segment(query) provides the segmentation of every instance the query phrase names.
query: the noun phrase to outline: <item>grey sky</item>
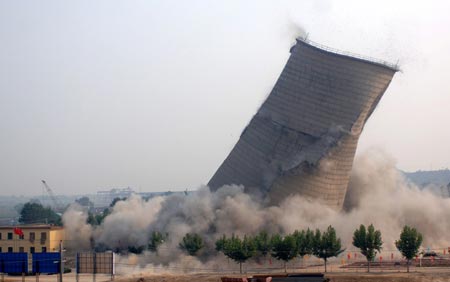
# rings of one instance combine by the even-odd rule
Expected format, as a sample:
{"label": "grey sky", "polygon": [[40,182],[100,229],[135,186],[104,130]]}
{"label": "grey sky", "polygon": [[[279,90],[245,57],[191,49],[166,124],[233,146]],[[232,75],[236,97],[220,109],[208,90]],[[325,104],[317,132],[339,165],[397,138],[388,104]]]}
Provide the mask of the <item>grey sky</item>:
{"label": "grey sky", "polygon": [[382,147],[397,159],[399,168],[409,170],[450,167],[450,110],[450,91],[448,85],[450,77],[450,5],[447,1],[155,1],[0,1],[0,194],[41,194],[40,180],[45,178],[56,193],[88,193],[103,189],[129,186],[142,191],[192,189],[207,182],[238,139],[240,133],[270,91],[289,55],[289,49],[300,26],[309,33],[310,39],[337,48],[400,63],[403,73],[398,73],[366,127],[360,140],[359,152],[372,146]]}

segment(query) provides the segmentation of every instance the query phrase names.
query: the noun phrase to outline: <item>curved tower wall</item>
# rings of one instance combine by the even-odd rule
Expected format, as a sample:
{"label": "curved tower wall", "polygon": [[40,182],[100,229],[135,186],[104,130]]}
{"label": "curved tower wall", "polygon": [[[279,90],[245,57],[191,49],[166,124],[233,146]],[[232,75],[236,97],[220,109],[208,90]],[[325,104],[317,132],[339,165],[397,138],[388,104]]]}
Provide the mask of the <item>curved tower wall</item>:
{"label": "curved tower wall", "polygon": [[343,204],[358,140],[364,125],[384,93],[397,70],[395,67],[328,51],[314,46],[298,39],[296,44],[291,50],[291,55],[271,93],[242,133],[238,142],[208,183],[211,189],[215,190],[226,184],[244,185],[246,190],[263,194],[274,204],[294,194],[317,199],[333,208],[340,209]]}

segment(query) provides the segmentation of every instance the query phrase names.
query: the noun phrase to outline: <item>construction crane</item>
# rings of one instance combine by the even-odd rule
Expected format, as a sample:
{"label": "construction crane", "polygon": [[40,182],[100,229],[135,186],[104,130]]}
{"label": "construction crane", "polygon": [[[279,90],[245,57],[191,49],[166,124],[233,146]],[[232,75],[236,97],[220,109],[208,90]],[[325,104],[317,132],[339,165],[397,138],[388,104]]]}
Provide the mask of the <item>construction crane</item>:
{"label": "construction crane", "polygon": [[45,190],[49,196],[53,204],[53,208],[56,212],[60,212],[62,210],[62,206],[58,200],[57,199],[53,192],[53,191],[48,185],[45,180],[41,180]]}

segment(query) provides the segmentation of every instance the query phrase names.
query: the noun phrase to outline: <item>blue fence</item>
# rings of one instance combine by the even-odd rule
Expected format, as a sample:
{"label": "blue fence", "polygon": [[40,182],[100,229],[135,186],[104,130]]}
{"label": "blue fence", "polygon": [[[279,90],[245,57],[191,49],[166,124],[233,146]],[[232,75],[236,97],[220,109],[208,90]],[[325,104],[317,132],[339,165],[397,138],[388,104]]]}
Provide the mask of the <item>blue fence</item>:
{"label": "blue fence", "polygon": [[35,273],[43,273],[52,274],[59,273],[60,271],[60,259],[61,257],[59,252],[51,252],[47,253],[33,253],[32,256],[32,272]]}
{"label": "blue fence", "polygon": [[0,253],[0,272],[3,273],[15,274],[20,273],[27,273],[28,271],[28,254],[26,253]]}

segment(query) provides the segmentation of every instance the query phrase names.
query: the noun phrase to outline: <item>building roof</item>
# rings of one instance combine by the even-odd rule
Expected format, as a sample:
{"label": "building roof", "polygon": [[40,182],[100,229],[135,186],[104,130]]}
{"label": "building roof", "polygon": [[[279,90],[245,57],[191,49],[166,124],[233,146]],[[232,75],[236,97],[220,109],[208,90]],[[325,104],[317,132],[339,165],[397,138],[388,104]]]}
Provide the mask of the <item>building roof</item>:
{"label": "building roof", "polygon": [[16,228],[16,227],[24,230],[31,229],[45,229],[56,230],[60,230],[65,229],[61,226],[57,226],[48,224],[22,224],[24,225],[6,226],[0,226],[0,230],[4,230],[8,229],[10,230]]}
{"label": "building roof", "polygon": [[296,41],[304,44],[312,48],[315,48],[323,52],[327,52],[335,55],[345,57],[350,59],[357,60],[371,64],[377,65],[388,68],[394,71],[400,71],[400,68],[397,62],[396,64],[383,60],[379,59],[354,53],[340,50],[315,42],[307,38],[300,37],[296,37]]}

